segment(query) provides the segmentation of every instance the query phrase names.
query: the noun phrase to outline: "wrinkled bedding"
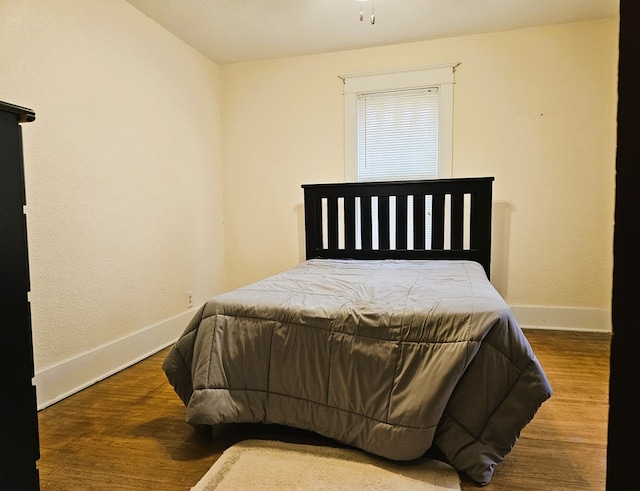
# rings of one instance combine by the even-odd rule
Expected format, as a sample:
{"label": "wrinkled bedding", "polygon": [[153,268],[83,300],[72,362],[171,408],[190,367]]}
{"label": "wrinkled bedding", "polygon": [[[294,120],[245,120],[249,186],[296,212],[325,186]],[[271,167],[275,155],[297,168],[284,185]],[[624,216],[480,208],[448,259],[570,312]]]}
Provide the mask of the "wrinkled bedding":
{"label": "wrinkled bedding", "polygon": [[342,260],[314,259],[275,276],[215,297],[201,307],[166,357],[163,366],[169,381],[186,406],[186,420],[193,426],[240,422],[272,423],[306,429],[392,460],[408,461],[419,458],[435,443],[454,467],[482,485],[490,482],[495,466],[509,453],[523,429],[553,390],[507,304],[489,282],[481,265],[471,261],[375,260]]}

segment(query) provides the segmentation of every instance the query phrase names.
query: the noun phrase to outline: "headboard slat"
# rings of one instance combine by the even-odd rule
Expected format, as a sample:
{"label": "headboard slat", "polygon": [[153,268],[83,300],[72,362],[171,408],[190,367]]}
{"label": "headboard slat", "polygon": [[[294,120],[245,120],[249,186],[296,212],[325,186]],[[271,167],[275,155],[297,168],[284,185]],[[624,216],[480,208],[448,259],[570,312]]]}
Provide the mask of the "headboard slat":
{"label": "headboard slat", "polygon": [[355,249],[356,245],[356,239],[355,196],[349,196],[344,198],[344,211],[345,249]]}
{"label": "headboard slat", "polygon": [[444,241],[445,233],[444,235],[445,217],[445,195],[441,193],[432,195],[432,209],[431,213],[432,217],[432,234],[431,249],[444,249]]}
{"label": "headboard slat", "polygon": [[361,206],[361,242],[362,250],[372,250],[372,223],[371,210],[372,212],[371,196],[363,196],[360,198]]}
{"label": "headboard slat", "polygon": [[452,249],[463,249],[464,221],[464,194],[453,194],[451,197],[451,245]]}
{"label": "headboard slat", "polygon": [[425,206],[426,198],[424,194],[414,194],[413,207],[413,216],[414,238],[414,249],[419,250],[425,249]]}
{"label": "headboard slat", "polygon": [[408,229],[407,231],[408,211],[407,204],[408,196],[404,195],[400,195],[396,197],[396,213],[395,217],[396,225],[396,249],[407,249]]}
{"label": "headboard slat", "polygon": [[339,224],[338,215],[338,197],[327,197],[327,233],[328,249],[337,250],[338,248],[338,228]]}
{"label": "headboard slat", "polygon": [[379,248],[384,250],[390,248],[390,227],[389,204],[389,196],[378,196],[378,238]]}

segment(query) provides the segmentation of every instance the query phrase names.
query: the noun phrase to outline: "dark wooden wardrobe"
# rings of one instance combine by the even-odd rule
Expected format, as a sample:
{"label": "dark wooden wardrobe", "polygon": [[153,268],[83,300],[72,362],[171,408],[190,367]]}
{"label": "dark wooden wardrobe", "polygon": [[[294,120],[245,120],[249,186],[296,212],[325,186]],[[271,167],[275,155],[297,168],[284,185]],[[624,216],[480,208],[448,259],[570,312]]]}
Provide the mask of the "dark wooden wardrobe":
{"label": "dark wooden wardrobe", "polygon": [[2,416],[0,420],[0,489],[4,491],[39,489],[39,474],[36,464],[39,457],[39,446],[37,408],[35,388],[33,384],[34,370],[30,305],[28,295],[30,289],[26,221],[24,206],[26,202],[25,195],[21,125],[35,120],[35,113],[29,109],[0,101],[0,313],[0,370],[2,398]]}

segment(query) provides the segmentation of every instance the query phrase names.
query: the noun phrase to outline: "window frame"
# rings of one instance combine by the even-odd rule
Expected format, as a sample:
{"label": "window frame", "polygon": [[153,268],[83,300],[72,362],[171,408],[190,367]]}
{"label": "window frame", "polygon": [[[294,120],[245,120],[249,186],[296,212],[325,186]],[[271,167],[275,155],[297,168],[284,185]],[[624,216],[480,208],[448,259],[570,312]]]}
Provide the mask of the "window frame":
{"label": "window frame", "polygon": [[345,181],[350,182],[357,182],[357,127],[358,123],[357,102],[357,94],[418,88],[438,87],[439,93],[438,138],[438,157],[437,178],[452,178],[453,130],[453,87],[455,83],[455,70],[460,65],[459,61],[434,65],[409,67],[395,69],[339,75],[344,84],[345,148]]}

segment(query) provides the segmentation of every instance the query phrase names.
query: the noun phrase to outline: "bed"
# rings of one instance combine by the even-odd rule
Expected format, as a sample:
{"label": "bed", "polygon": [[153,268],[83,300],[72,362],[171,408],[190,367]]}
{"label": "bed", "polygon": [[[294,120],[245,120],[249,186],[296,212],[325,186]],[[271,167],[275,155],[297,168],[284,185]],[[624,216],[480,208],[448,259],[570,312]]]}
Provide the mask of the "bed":
{"label": "bed", "polygon": [[302,428],[387,459],[410,462],[436,447],[452,466],[483,486],[491,480],[495,468],[513,448],[521,432],[552,393],[551,385],[509,307],[490,282],[492,177],[372,183],[303,184],[306,259],[293,268],[206,301],[164,359],[163,370],[186,407],[186,421],[195,427],[234,423],[266,423]]}

